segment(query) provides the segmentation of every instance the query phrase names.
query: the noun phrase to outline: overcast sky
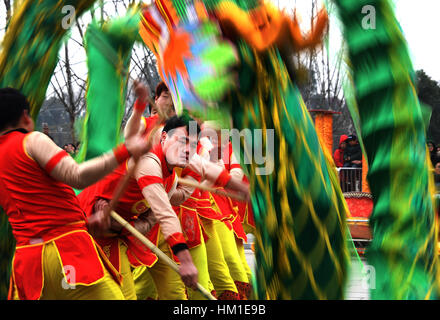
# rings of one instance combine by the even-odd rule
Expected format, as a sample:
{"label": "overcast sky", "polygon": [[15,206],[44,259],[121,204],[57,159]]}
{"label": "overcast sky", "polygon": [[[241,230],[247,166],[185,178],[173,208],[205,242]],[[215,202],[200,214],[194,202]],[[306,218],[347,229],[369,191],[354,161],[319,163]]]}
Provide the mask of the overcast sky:
{"label": "overcast sky", "polygon": [[[396,7],[396,14],[404,32],[412,55],[415,69],[424,69],[426,73],[435,80],[440,81],[440,65],[439,61],[440,51],[439,39],[440,25],[440,20],[439,16],[440,10],[440,0],[394,0]],[[292,9],[296,4],[298,12],[302,15],[303,20],[307,21],[307,16],[310,11],[310,0],[272,0],[275,4],[288,9]],[[3,36],[4,32],[5,11],[6,11],[3,1],[0,1],[0,40]],[[77,47],[79,59],[83,60],[80,47]],[[330,45],[337,47],[339,44],[332,41]]]}
{"label": "overcast sky", "polygon": [[[408,43],[415,70],[424,69],[427,74],[437,81],[440,81],[440,35],[440,20],[439,16],[440,10],[440,0],[394,0],[396,11],[396,16],[400,23]],[[281,7],[292,9],[296,4],[298,12],[303,15],[303,19],[305,20],[307,13],[310,12],[310,0],[272,0]]]}

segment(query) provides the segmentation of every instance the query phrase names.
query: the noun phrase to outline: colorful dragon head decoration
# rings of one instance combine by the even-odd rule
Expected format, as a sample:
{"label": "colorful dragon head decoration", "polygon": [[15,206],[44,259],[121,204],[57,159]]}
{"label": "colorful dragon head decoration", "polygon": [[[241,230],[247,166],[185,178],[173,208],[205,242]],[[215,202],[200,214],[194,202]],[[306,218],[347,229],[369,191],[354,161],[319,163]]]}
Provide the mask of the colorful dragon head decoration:
{"label": "colorful dragon head decoration", "polygon": [[160,73],[170,88],[178,113],[184,108],[199,111],[216,104],[228,91],[237,86],[232,70],[238,63],[236,49],[230,42],[242,39],[258,52],[262,52],[276,46],[288,61],[288,54],[315,46],[321,42],[328,20],[325,10],[321,11],[312,32],[308,36],[303,36],[296,18],[292,18],[269,3],[261,3],[250,1],[246,4],[247,11],[240,5],[241,1],[183,1],[157,0],[151,5],[143,7],[140,33],[145,43],[156,56]]}

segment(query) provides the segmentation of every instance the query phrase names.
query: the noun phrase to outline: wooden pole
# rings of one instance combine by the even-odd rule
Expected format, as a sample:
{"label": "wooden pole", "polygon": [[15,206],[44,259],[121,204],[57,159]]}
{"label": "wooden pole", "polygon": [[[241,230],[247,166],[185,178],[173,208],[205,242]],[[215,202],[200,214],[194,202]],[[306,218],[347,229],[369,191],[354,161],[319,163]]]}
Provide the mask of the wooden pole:
{"label": "wooden pole", "polygon": [[[134,236],[139,240],[153,252],[176,272],[179,272],[179,268],[177,264],[150,241],[142,234],[132,226],[124,219],[115,212],[111,210],[110,216],[114,219],[130,232]],[[212,300],[218,300],[212,296],[210,292],[205,289],[200,283],[197,283],[197,288],[207,299]]]}

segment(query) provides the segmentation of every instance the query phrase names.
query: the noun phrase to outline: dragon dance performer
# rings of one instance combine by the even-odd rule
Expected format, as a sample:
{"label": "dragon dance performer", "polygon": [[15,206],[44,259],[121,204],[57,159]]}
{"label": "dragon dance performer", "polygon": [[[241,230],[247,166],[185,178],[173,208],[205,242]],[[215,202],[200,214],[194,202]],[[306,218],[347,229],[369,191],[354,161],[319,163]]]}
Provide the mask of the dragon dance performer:
{"label": "dragon dance performer", "polygon": [[[215,296],[216,294],[209,275],[208,262],[205,240],[206,235],[203,231],[199,217],[197,213],[197,195],[200,191],[197,189],[192,189],[194,190],[190,196],[182,203],[178,206],[172,206],[181,223],[184,235],[194,262],[199,272],[199,283],[210,291]],[[189,300],[207,300],[200,292],[189,289],[187,293]],[[186,176],[189,174],[193,176],[197,175],[197,173],[193,172],[186,168],[179,173],[179,176]]]}
{"label": "dragon dance performer", "polygon": [[[247,242],[247,237],[238,214],[232,203],[232,199],[218,196],[214,193],[210,193],[213,209],[219,213],[222,217],[221,221],[218,220],[214,222],[214,226],[221,239],[222,250],[230,272],[240,295],[240,299],[244,300],[250,298],[251,288],[250,281],[252,277],[250,269],[245,258],[243,241]],[[242,181],[244,174],[232,151],[232,143],[223,135],[219,126],[215,121],[208,121],[204,123],[210,128],[214,130],[215,134],[212,138],[213,149],[210,153],[211,161],[223,167],[233,176]]]}
{"label": "dragon dance performer", "polygon": [[[17,245],[13,262],[9,299],[124,299],[120,287],[120,276],[106,258],[87,230],[87,221],[72,188],[83,188],[94,183],[108,174],[132,155],[138,157],[148,151],[148,144],[137,134],[111,152],[79,165],[63,150],[54,144],[50,138],[40,132],[32,132],[35,124],[29,114],[29,104],[25,96],[17,90],[10,88],[0,89],[0,187],[1,193],[0,204],[5,210],[10,222]],[[97,221],[90,220],[89,227],[93,228]]]}
{"label": "dragon dance performer", "polygon": [[[202,230],[197,213],[197,204],[195,196],[199,190],[194,190],[193,194],[183,203],[179,206],[172,206],[180,220],[183,231],[190,253],[199,273],[199,283],[204,287],[214,289],[209,277],[208,266],[204,236],[202,236]],[[173,102],[168,88],[164,82],[160,82],[157,86],[155,92],[155,106],[150,109],[152,116],[148,118],[142,117],[146,103],[146,99],[149,89],[144,85],[138,82],[135,86],[135,90],[138,96],[132,116],[129,118],[124,134],[129,135],[139,130],[142,132],[148,129],[157,118],[158,111],[172,117],[175,113]],[[158,294],[154,281],[146,267],[138,267],[133,272],[135,283],[136,292],[138,299],[158,299]],[[187,293],[189,299],[195,300],[206,299],[199,292],[189,289]],[[193,172],[176,170],[177,174],[185,176],[189,173],[197,180],[198,175]],[[172,272],[172,283],[180,283],[176,275]]]}
{"label": "dragon dance performer", "polygon": [[[192,195],[197,200],[197,211],[203,230],[206,235],[206,245],[209,275],[219,300],[240,300],[240,296],[236,284],[231,276],[227,262],[223,253],[222,240],[218,234],[214,224],[222,221],[223,217],[221,213],[213,209],[212,205],[210,191],[200,191]],[[206,159],[210,160],[210,152],[213,146],[209,137],[209,129],[204,122],[202,126],[204,134],[200,140],[200,147],[199,154]]]}
{"label": "dragon dance performer", "polygon": [[[188,199],[178,207],[174,206],[174,209],[180,220],[183,229],[183,233],[187,241],[191,255],[199,272],[199,282],[203,287],[219,292],[219,299],[231,299],[238,300],[239,296],[235,285],[229,273],[229,270],[223,256],[220,241],[213,227],[211,219],[213,215],[217,217],[214,219],[221,219],[220,215],[212,210],[208,192],[201,193],[196,189]],[[135,104],[135,107],[132,115],[129,119],[124,133],[128,135],[138,130],[142,132],[150,127],[157,117],[157,112],[160,111],[171,117],[175,112],[173,102],[168,88],[164,82],[160,82],[157,86],[155,92],[155,105],[151,110],[152,117],[146,118],[142,117],[146,103],[146,99],[149,89],[140,83],[136,84],[135,89],[139,97]],[[138,299],[158,299],[158,294],[152,278],[145,267],[138,267],[133,272]],[[188,292],[188,298],[194,300],[205,299],[201,294],[190,289]],[[206,252],[206,246],[211,247],[210,251],[216,253],[210,257],[209,262]],[[215,285],[211,283],[210,275],[213,271],[216,274],[214,278]],[[198,151],[203,150],[200,143],[198,145]],[[203,243],[210,238],[214,238],[208,243]],[[205,194],[205,199],[200,198],[202,194]],[[209,230],[209,237],[205,232]],[[199,212],[203,212],[202,216]],[[216,296],[216,292],[212,293]]]}
{"label": "dragon dance performer", "polygon": [[[171,257],[175,255],[180,263],[180,274],[184,284],[191,288],[195,288],[198,276],[176,215],[172,208],[172,204],[178,205],[193,192],[177,185],[177,178],[174,168],[187,166],[189,151],[189,141],[188,132],[191,119],[187,116],[175,117],[168,119],[162,132],[161,142],[155,146],[151,152],[140,158],[133,177],[131,177],[127,190],[119,201],[116,211],[129,221],[134,222],[137,216],[151,208],[151,212],[160,223],[150,231],[150,239]],[[116,265],[150,266],[160,299],[186,299],[185,289],[179,278],[169,266],[160,261],[151,260],[151,254],[145,247],[122,234],[118,239],[106,239],[104,246],[109,246],[108,252],[114,253],[114,257],[109,259]],[[109,200],[115,187],[125,172],[133,163],[129,161],[125,167],[121,166],[106,179],[94,186],[83,191],[79,197],[87,214],[92,214],[92,208],[99,199]],[[227,173],[209,163],[194,158],[188,165],[202,177],[222,185],[227,183],[233,187],[241,186],[240,181],[231,180]],[[127,282],[122,286],[126,296],[135,299],[134,283],[130,268],[126,268],[123,272]],[[121,243],[128,248],[121,253],[120,248]],[[120,259],[125,259],[126,263],[122,264]],[[143,225],[151,225],[151,221]]]}
{"label": "dragon dance performer", "polygon": [[[147,96],[149,96],[149,88],[140,82],[136,81],[134,84],[135,93],[138,97],[134,105],[133,112],[127,122],[124,132],[124,136],[128,137],[140,132],[144,133],[152,128],[157,122],[159,118],[159,113],[164,114],[168,119],[176,114],[175,111],[173,101],[169,92],[168,88],[164,82],[160,82],[156,87],[155,92],[155,105],[150,107],[150,117],[142,117],[148,102]],[[160,135],[160,130],[157,131]]]}
{"label": "dragon dance performer", "polygon": [[[255,225],[253,222],[253,216],[252,207],[250,202],[245,202],[229,199],[233,210],[234,218],[233,216],[232,226],[234,233],[237,248],[241,261],[249,280],[249,287],[244,284],[245,293],[248,299],[249,299],[252,293],[251,285],[252,277],[252,272],[247,262],[244,249],[244,242],[248,243],[247,234],[247,230],[251,232],[255,230]],[[222,159],[225,167],[230,173],[230,174],[242,179],[243,183],[250,184],[233,152],[232,144],[230,141],[223,149]]]}
{"label": "dragon dance performer", "polygon": [[[198,270],[202,272],[203,278],[200,279],[200,283],[210,289],[213,295],[217,295],[215,288],[220,288],[219,300],[239,300],[240,296],[230,273],[222,251],[221,243],[216,233],[212,219],[217,220],[221,220],[221,215],[212,209],[209,197],[209,192],[202,191],[196,188],[189,198],[178,207],[174,208],[181,221],[185,236],[190,247],[190,251],[193,258],[197,263]],[[201,137],[197,146],[197,154],[202,155],[205,150],[207,138],[202,131]],[[198,300],[205,298],[198,293],[189,290],[188,295],[190,300]],[[216,273],[214,281],[211,281],[211,273]],[[181,175],[185,175],[187,169],[184,169]],[[206,129],[205,125],[199,122]],[[201,206],[208,207],[202,209]],[[240,181],[238,177],[237,181]]]}

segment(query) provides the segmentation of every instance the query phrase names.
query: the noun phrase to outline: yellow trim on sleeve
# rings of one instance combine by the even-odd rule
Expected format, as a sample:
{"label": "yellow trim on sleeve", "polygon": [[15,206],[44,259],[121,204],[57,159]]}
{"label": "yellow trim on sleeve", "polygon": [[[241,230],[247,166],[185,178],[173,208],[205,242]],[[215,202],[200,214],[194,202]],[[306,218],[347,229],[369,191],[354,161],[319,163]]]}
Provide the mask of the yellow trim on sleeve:
{"label": "yellow trim on sleeve", "polygon": [[26,156],[34,162],[36,163],[36,162],[29,154],[26,149],[26,142],[31,133],[27,134],[23,140],[22,146],[23,148],[23,150]]}

